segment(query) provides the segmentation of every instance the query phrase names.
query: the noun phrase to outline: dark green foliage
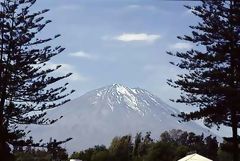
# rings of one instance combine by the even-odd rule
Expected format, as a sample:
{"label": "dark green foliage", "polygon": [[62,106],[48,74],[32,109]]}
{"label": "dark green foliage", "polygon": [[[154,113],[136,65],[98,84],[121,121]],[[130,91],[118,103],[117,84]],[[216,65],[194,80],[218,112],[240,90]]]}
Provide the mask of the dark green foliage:
{"label": "dark green foliage", "polygon": [[179,116],[185,121],[200,119],[203,119],[206,126],[211,127],[214,125],[218,126],[223,125],[232,127],[233,135],[233,145],[234,161],[237,161],[238,155],[237,128],[240,127],[240,90],[239,92],[240,84],[240,20],[240,0],[231,0],[227,1],[223,0],[210,1],[206,0],[202,0],[202,4],[194,7],[186,6],[193,11],[191,12],[202,20],[195,26],[189,26],[193,30],[191,35],[186,35],[182,37],[177,37],[181,40],[187,41],[196,45],[194,49],[189,50],[185,52],[181,52],[173,53],[169,52],[167,53],[180,59],[180,61],[176,63],[170,62],[187,73],[179,75],[177,81],[169,80],[168,82],[172,87],[181,89],[182,93],[180,97],[176,102],[183,103],[192,106],[198,107],[198,110],[188,113],[183,113]]}
{"label": "dark green foliage", "polygon": [[52,153],[53,149],[41,148],[36,148],[29,146],[30,147],[20,148],[15,148],[15,150],[13,152],[14,156],[16,161],[67,161],[68,159],[68,155],[66,151],[67,150],[63,148],[58,145],[57,148],[54,148],[55,149],[57,149],[59,151],[55,154]]}
{"label": "dark green foliage", "polygon": [[122,160],[126,161],[130,161],[132,159],[133,147],[132,143],[132,139],[130,135],[125,135],[127,136],[120,137],[116,137],[113,139],[111,144],[109,148],[109,151],[112,156],[112,160],[117,161],[122,161]]}
{"label": "dark green foliage", "polygon": [[[154,141],[151,137],[151,133],[147,132],[143,138],[141,133],[137,133],[134,140],[128,135],[121,137],[115,137],[112,141],[111,145],[108,149],[103,146],[96,146],[80,152],[74,152],[70,158],[75,159],[80,159],[83,161],[154,161],[176,161],[181,158],[185,157],[189,153],[196,152],[215,161],[218,161],[218,143],[215,137],[210,136],[206,137],[202,135],[197,135],[193,133],[174,129],[174,130],[167,131],[161,134],[161,139],[158,141]],[[167,136],[167,139],[164,137]]]}
{"label": "dark green foliage", "polygon": [[34,161],[32,160],[37,161],[51,161],[51,153],[50,155],[47,151],[43,150],[34,150],[30,151],[16,152],[14,153],[15,157],[15,160],[18,161]]}
{"label": "dark green foliage", "polygon": [[170,135],[168,131],[164,131],[166,132],[163,132],[160,136],[161,141],[168,143],[173,141],[171,136]]}
{"label": "dark green foliage", "polygon": [[90,148],[83,151],[78,152],[74,152],[70,157],[72,159],[79,159],[83,161],[94,161],[99,159],[100,160],[104,160],[109,158],[110,157],[109,154],[108,150],[105,146],[101,145],[102,146],[95,146],[94,148]]}
{"label": "dark green foliage", "polygon": [[68,139],[64,141],[56,141],[54,138],[53,142],[50,138],[50,142],[47,144],[46,149],[47,147],[47,151],[50,155],[51,153],[51,160],[56,161],[66,160],[68,159],[68,155],[67,154],[66,149],[62,148],[60,145],[72,139]]}
{"label": "dark green foliage", "polygon": [[140,157],[141,157],[147,154],[147,152],[153,142],[153,139],[151,137],[151,132],[147,132],[145,136],[144,137],[143,139],[142,137],[142,141],[140,145],[139,144],[138,153]]}
{"label": "dark green foliage", "polygon": [[110,161],[111,157],[110,158],[109,151],[107,150],[102,151],[94,152],[91,158],[91,161]]}
{"label": "dark green foliage", "polygon": [[[219,154],[221,157],[222,158],[231,158],[230,157],[229,153],[230,155],[234,149],[232,148],[234,148],[233,145],[233,141],[232,137],[224,137],[223,139],[223,143],[220,144],[220,147]],[[240,141],[240,137],[238,137],[238,142],[240,147],[239,139]],[[237,151],[240,152],[240,150]],[[230,160],[232,159],[228,159]],[[240,158],[239,159],[240,161]]]}
{"label": "dark green foliage", "polygon": [[153,145],[149,150],[149,151],[144,160],[149,161],[173,161],[174,157],[175,159],[176,153],[176,148],[173,144],[169,143],[162,142],[158,142],[154,144]]}
{"label": "dark green foliage", "polygon": [[70,157],[72,159],[80,159],[80,151],[79,153],[77,152],[73,152]]}
{"label": "dark green foliage", "polygon": [[136,157],[140,156],[139,151],[140,146],[142,142],[142,134],[141,133],[137,133],[135,137],[133,151],[133,155]]}
{"label": "dark green foliage", "polygon": [[203,155],[209,158],[215,160],[213,161],[217,160],[218,142],[217,143],[216,137],[212,137],[211,135],[207,137],[204,137],[204,135],[196,135],[195,133],[189,132],[189,133],[185,131],[173,129],[173,130],[163,132],[160,137],[162,142],[173,144],[176,149],[176,155],[179,159],[187,154],[187,152],[195,152],[201,155]]}
{"label": "dark green foliage", "polygon": [[186,156],[190,150],[188,149],[190,148],[184,145],[179,145],[178,147],[177,145],[176,151],[175,155],[176,153],[176,157],[174,158],[178,159],[182,158]]}
{"label": "dark green foliage", "polygon": [[50,21],[43,18],[42,15],[49,10],[44,10],[33,13],[30,11],[31,7],[35,4],[36,0],[4,0],[0,2],[0,159],[11,161],[11,157],[9,145],[18,146],[40,146],[40,143],[35,143],[30,139],[23,139],[28,132],[21,129],[19,125],[37,124],[38,125],[47,125],[52,124],[58,120],[57,118],[53,120],[46,118],[46,110],[57,107],[69,101],[69,99],[63,99],[74,91],[66,92],[68,84],[56,86],[57,82],[71,75],[70,73],[62,76],[52,76],[54,71],[61,67],[61,65],[51,69],[47,69],[47,62],[64,50],[61,46],[53,47],[46,45],[46,43],[60,36],[58,35],[54,36],[51,38],[37,38],[38,35]]}
{"label": "dark green foliage", "polygon": [[91,161],[91,158],[94,152],[94,149],[92,148],[90,148],[86,150],[83,152],[75,153],[70,157],[73,159],[81,159],[83,161]]}
{"label": "dark green foliage", "polygon": [[212,159],[218,158],[217,157],[218,147],[218,143],[216,137],[209,136],[204,139],[204,140],[206,144],[206,148],[204,148],[206,152],[205,151],[206,156],[207,156]]}
{"label": "dark green foliage", "polygon": [[219,149],[218,154],[219,161],[232,161],[232,157],[231,153],[226,152],[222,150],[220,150]]}
{"label": "dark green foliage", "polygon": [[195,149],[193,150],[199,153],[202,154],[204,149],[203,146],[204,148],[204,136],[202,135],[197,135],[191,132],[188,134],[187,145],[190,149]]}
{"label": "dark green foliage", "polygon": [[187,145],[188,143],[188,141],[190,133],[188,133],[188,132],[177,129],[171,129],[173,130],[163,132],[160,136],[161,141],[171,143],[169,142],[173,142],[178,145]]}

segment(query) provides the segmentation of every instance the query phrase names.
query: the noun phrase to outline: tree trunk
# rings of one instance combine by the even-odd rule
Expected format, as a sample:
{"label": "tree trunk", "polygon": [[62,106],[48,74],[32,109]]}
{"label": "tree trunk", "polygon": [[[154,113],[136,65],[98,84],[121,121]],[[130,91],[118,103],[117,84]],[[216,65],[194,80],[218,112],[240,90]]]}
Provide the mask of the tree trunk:
{"label": "tree trunk", "polygon": [[0,141],[0,157],[2,161],[14,161],[14,157],[11,153],[10,150],[11,152],[11,150],[7,143],[3,141]]}
{"label": "tree trunk", "polygon": [[237,125],[238,123],[236,115],[236,111],[232,111],[232,128],[233,144],[233,161],[238,161],[238,156],[239,158],[238,151],[239,151],[238,148],[238,133],[237,129],[238,131]]}
{"label": "tree trunk", "polygon": [[6,94],[5,92],[1,92],[0,95],[1,93],[0,109],[0,160],[8,161],[12,161],[13,157],[12,159],[11,151],[10,147],[8,145],[6,140],[7,136],[6,132],[7,130],[5,129],[4,120],[4,115],[3,111],[4,111],[5,98]]}

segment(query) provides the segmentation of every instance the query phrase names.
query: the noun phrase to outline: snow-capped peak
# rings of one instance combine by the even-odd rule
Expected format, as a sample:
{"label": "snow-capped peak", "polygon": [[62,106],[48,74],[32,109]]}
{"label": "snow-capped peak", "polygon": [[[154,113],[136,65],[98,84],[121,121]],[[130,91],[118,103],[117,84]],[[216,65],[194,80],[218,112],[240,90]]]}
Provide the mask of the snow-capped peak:
{"label": "snow-capped peak", "polygon": [[146,90],[139,88],[130,88],[121,84],[113,84],[109,86],[108,86],[89,92],[90,96],[87,98],[90,98],[92,103],[93,104],[98,105],[99,103],[104,104],[104,107],[110,108],[112,112],[113,111],[120,109],[127,109],[128,112],[136,112],[142,116],[149,112],[156,110],[156,108],[160,108],[167,113],[171,112],[172,113],[176,113],[176,111],[170,107],[166,105],[156,96],[152,94]]}
{"label": "snow-capped peak", "polygon": [[112,110],[114,110],[114,107],[116,107],[116,105],[123,105],[131,110],[137,111],[138,112],[142,115],[143,114],[139,108],[138,107],[138,101],[133,91],[129,88],[123,85],[119,84],[114,84],[112,85],[107,87],[101,91],[99,92],[106,91],[103,97],[107,97],[108,104],[109,104]]}

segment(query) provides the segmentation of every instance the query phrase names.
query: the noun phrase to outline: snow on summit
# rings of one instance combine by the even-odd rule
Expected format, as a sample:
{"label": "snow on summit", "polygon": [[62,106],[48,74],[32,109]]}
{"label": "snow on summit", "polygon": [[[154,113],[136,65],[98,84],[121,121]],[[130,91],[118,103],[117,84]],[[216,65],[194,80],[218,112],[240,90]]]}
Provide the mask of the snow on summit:
{"label": "snow on summit", "polygon": [[120,84],[112,84],[114,85],[107,86],[96,90],[96,94],[97,96],[93,102],[95,103],[100,101],[104,101],[108,102],[109,107],[112,111],[120,105],[123,105],[124,107],[137,112],[143,117],[145,113],[150,110],[149,106],[155,104],[159,104],[158,100],[157,102],[156,100],[156,96],[153,95],[146,91],[139,88],[130,88]]}

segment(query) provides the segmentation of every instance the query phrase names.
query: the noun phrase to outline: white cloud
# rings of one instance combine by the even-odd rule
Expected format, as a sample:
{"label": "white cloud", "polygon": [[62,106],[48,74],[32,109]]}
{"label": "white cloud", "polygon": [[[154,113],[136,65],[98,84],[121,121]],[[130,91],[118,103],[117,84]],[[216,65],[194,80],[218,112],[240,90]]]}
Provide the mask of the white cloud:
{"label": "white cloud", "polygon": [[77,51],[79,52],[71,53],[70,52],[70,56],[82,58],[87,59],[93,60],[97,59],[97,57],[88,53],[87,53],[83,51]]}
{"label": "white cloud", "polygon": [[53,73],[55,73],[59,75],[64,75],[70,73],[72,73],[72,75],[66,79],[69,79],[71,81],[85,81],[89,79],[85,77],[78,73],[76,69],[72,65],[64,63],[62,64],[58,64],[50,62],[49,61],[43,69],[53,69],[57,67],[59,65],[61,65],[61,67]]}
{"label": "white cloud", "polygon": [[123,34],[118,36],[114,38],[116,40],[125,42],[140,41],[150,42],[154,42],[162,37],[159,35],[154,34],[138,33],[139,34],[135,33],[125,33]]}
{"label": "white cloud", "polygon": [[193,46],[189,43],[185,43],[180,42],[170,45],[171,50],[172,49],[183,50],[187,50],[192,48]]}
{"label": "white cloud", "polygon": [[126,6],[127,9],[136,9],[141,8],[141,6],[136,4],[134,4]]}
{"label": "white cloud", "polygon": [[144,5],[132,4],[127,6],[126,5],[125,9],[132,10],[145,10],[152,11],[156,11],[157,9],[155,6],[151,5]]}
{"label": "white cloud", "polygon": [[74,67],[72,65],[68,64],[60,64],[63,66],[58,70],[64,74],[66,74],[70,72],[73,73],[69,78],[70,80],[75,81],[86,81],[87,79],[87,78],[78,73]]}

